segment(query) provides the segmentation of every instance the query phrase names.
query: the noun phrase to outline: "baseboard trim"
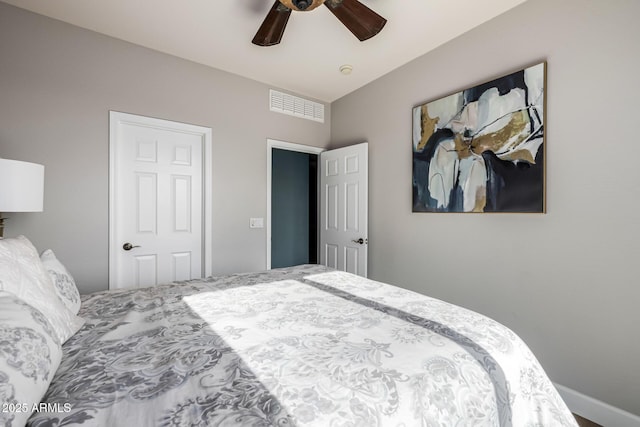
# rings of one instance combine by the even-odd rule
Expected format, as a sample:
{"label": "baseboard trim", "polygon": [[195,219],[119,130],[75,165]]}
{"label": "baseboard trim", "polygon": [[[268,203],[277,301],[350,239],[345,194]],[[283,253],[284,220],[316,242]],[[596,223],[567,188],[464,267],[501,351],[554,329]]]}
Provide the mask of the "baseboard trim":
{"label": "baseboard trim", "polygon": [[640,427],[640,417],[628,412],[566,387],[556,383],[554,383],[557,390],[571,411],[576,414],[604,426],[629,427]]}

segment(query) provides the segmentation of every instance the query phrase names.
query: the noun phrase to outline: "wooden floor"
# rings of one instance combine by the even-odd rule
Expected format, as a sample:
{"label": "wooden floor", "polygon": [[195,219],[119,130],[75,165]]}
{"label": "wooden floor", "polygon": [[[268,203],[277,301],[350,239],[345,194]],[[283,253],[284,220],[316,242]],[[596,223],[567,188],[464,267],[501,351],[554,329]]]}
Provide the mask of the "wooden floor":
{"label": "wooden floor", "polygon": [[598,424],[593,422],[574,414],[575,417],[580,427],[602,427],[602,426]]}

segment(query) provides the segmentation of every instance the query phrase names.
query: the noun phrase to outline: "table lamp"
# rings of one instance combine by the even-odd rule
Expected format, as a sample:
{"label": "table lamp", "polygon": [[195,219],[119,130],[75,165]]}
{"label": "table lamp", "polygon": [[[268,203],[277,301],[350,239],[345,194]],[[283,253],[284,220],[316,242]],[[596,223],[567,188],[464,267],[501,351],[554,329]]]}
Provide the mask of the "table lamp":
{"label": "table lamp", "polygon": [[[44,181],[44,166],[39,164],[0,158],[0,213],[13,212],[43,212]],[[0,238],[4,237],[3,236],[5,218],[0,217]]]}

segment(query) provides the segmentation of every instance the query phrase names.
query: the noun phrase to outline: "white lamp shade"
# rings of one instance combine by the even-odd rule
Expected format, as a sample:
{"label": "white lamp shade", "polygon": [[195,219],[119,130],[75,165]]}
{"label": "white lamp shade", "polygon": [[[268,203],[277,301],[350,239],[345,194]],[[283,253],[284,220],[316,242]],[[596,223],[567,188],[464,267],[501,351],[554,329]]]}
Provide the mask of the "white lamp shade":
{"label": "white lamp shade", "polygon": [[43,212],[44,176],[44,166],[39,164],[5,159],[0,159],[0,212]]}

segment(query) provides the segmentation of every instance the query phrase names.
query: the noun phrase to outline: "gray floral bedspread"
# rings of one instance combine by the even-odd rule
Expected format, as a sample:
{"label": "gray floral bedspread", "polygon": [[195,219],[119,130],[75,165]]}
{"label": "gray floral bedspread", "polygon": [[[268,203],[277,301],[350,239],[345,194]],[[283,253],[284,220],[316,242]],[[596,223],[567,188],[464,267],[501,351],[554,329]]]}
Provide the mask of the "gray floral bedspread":
{"label": "gray floral bedspread", "polygon": [[513,332],[491,319],[459,307],[406,290],[322,267],[309,265],[260,273],[238,274],[135,290],[104,292],[84,296],[80,315],[87,321],[84,327],[63,346],[63,361],[44,399],[53,409],[70,403],[71,411],[35,413],[29,420],[30,426],[333,426],[337,427],[420,426],[576,426],[575,421],[530,350]]}

